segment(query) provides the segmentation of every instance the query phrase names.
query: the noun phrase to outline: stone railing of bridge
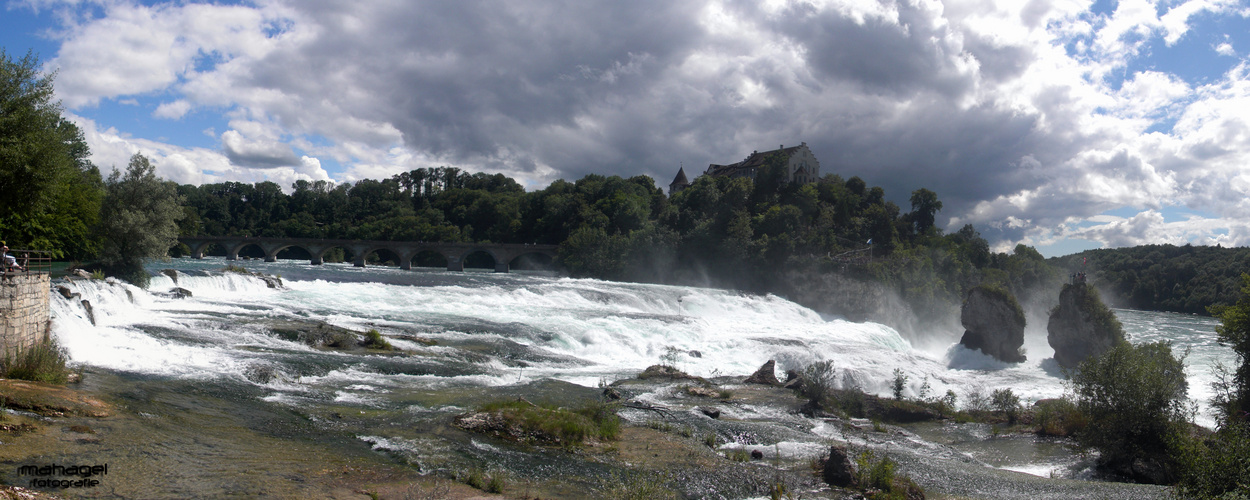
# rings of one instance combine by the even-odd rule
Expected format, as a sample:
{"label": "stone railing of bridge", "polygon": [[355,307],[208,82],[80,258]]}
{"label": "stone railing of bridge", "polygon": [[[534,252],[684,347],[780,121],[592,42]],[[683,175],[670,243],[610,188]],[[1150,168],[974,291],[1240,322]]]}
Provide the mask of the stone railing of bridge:
{"label": "stone railing of bridge", "polygon": [[255,245],[265,252],[265,262],[274,262],[279,251],[293,247],[302,248],[311,255],[310,264],[322,265],[325,253],[334,248],[346,248],[355,256],[354,264],[358,267],[365,267],[365,257],[376,250],[387,250],[399,257],[401,269],[411,269],[412,260],[421,252],[428,251],[442,255],[447,260],[447,269],[453,271],[463,271],[465,258],[476,252],[483,252],[495,259],[495,272],[508,272],[511,261],[517,257],[528,254],[539,254],[555,259],[558,246],[538,244],[486,244],[464,243],[355,240],[312,239],[308,238],[230,237],[198,236],[194,237],[178,237],[179,241],[189,247],[194,258],[201,259],[210,245],[216,244],[225,248],[227,260],[237,260],[240,251],[250,245]]}

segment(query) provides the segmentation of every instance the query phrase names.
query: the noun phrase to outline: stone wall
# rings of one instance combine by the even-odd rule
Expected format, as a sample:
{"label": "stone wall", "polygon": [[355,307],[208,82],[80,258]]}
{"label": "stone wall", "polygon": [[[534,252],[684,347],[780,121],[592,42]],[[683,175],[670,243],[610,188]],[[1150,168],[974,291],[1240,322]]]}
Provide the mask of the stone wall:
{"label": "stone wall", "polygon": [[45,339],[50,316],[49,306],[50,276],[46,273],[21,273],[0,276],[0,354],[20,352]]}

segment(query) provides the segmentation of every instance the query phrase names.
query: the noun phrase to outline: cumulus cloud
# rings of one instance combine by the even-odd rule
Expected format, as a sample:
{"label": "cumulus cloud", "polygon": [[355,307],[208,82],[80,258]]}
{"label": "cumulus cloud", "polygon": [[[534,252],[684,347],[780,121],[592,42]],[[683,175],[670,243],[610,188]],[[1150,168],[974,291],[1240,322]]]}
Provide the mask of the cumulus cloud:
{"label": "cumulus cloud", "polygon": [[[147,5],[118,0],[89,3],[27,0],[27,6],[67,9],[62,45],[50,66],[60,69],[58,91],[70,109],[87,109],[104,101],[159,95],[155,118],[179,119],[201,109],[224,113],[218,149],[177,147],[107,128],[88,136],[98,158],[111,160],[140,148],[153,151],[169,174],[193,183],[220,180],[328,178],[347,181],[388,176],[413,168],[444,165],[509,174],[531,187],[591,173],[652,176],[664,183],[678,167],[737,161],[752,151],[806,141],[827,171],[881,185],[902,205],[911,191],[925,186],[942,196],[948,229],[972,222],[999,246],[1077,236],[1115,246],[1133,241],[1227,241],[1247,232],[1232,222],[1250,216],[1250,70],[1232,58],[1227,73],[1198,83],[1158,69],[1130,70],[1131,63],[1180,44],[1201,16],[1241,15],[1237,0],[1120,0],[1109,13],[1091,14],[1089,3],[1076,0],[989,1],[923,0],[763,2],[720,0],[587,3],[573,0],[497,3],[424,1],[379,3],[270,0],[253,4],[162,3]],[[1184,225],[1155,217],[1169,206],[1188,206],[1214,216]],[[1115,221],[1090,218],[1125,205],[1141,211],[1136,217]],[[320,166],[323,159],[344,167],[332,174]],[[1235,54],[1228,40],[1212,49]]]}

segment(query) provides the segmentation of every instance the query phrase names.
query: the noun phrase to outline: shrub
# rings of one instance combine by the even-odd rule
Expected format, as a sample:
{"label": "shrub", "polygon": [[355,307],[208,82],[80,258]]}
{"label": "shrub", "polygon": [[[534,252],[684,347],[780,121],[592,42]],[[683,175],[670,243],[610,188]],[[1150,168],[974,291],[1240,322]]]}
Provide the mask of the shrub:
{"label": "shrub", "polygon": [[1068,399],[1039,400],[1034,409],[1033,423],[1036,427],[1036,432],[1043,435],[1056,436],[1071,436],[1083,429],[1087,423],[1085,418],[1078,409],[1075,403]]}
{"label": "shrub", "polygon": [[4,378],[26,380],[57,384],[65,384],[68,380],[69,373],[66,368],[66,358],[55,341],[49,337],[23,351],[16,353],[6,353],[3,362],[3,366],[0,372]]}
{"label": "shrub", "polygon": [[1185,405],[1187,390],[1183,361],[1173,355],[1170,343],[1158,342],[1134,346],[1126,342],[1120,342],[1104,354],[1082,362],[1071,377],[1077,407],[1089,424],[1075,435],[1081,445],[1099,450],[1102,463],[1126,463],[1136,458],[1163,457],[1187,420]]}
{"label": "shrub", "polygon": [[995,389],[991,395],[991,405],[995,410],[1004,414],[1010,423],[1015,423],[1019,415],[1020,398],[1013,393],[1010,388]]}
{"label": "shrub", "polygon": [[1250,274],[1242,273],[1241,298],[1234,306],[1211,308],[1209,312],[1221,319],[1221,325],[1216,327],[1219,343],[1232,348],[1238,362],[1232,369],[1231,379],[1229,382],[1226,400],[1221,402],[1218,407],[1226,416],[1240,415],[1243,420],[1250,414]]}
{"label": "shrub", "polygon": [[578,409],[571,410],[548,405],[538,406],[523,400],[514,400],[490,403],[479,409],[483,412],[498,413],[509,427],[518,425],[523,433],[523,438],[543,443],[571,445],[579,444],[588,439],[605,440],[616,440],[620,435],[620,418],[616,415],[614,406],[606,403],[592,402]]}
{"label": "shrub", "polygon": [[370,329],[365,335],[365,339],[360,343],[363,347],[382,350],[394,350],[394,347],[375,329]]}
{"label": "shrub", "polygon": [[897,473],[897,464],[887,457],[878,458],[870,451],[865,451],[856,458],[857,471],[856,484],[865,491],[865,497],[874,500],[912,500],[925,498],[924,492],[916,483],[906,476]]}
{"label": "shrub", "polygon": [[1232,495],[1239,495],[1243,498],[1250,498],[1250,423],[1233,423],[1222,427],[1219,431],[1203,440],[1193,439],[1182,440],[1179,444],[1178,460],[1179,476],[1176,492],[1180,498],[1237,498]]}
{"label": "shrub", "polygon": [[894,399],[899,400],[903,399],[903,394],[908,378],[901,369],[896,368],[893,373],[894,377],[892,384],[892,391]]}

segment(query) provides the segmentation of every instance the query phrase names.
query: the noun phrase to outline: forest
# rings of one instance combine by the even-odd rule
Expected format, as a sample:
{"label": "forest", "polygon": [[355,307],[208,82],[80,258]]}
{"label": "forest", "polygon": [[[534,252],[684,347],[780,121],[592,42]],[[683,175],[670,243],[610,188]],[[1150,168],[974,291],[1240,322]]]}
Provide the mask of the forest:
{"label": "forest", "polygon": [[298,181],[289,194],[272,182],[183,185],[177,189],[185,204],[180,230],[183,235],[298,237],[348,239],[561,244],[559,264],[572,275],[614,280],[707,285],[763,292],[779,289],[777,269],[841,274],[864,280],[887,282],[921,310],[958,305],[965,290],[987,280],[1021,293],[1045,282],[1057,283],[1060,277],[1033,248],[1018,246],[1012,254],[995,253],[971,225],[946,235],[934,224],[942,203],[934,192],[922,188],[911,193],[909,211],[887,200],[883,188],[868,186],[861,178],[829,174],[811,184],[785,183],[783,158],[771,159],[755,179],[701,176],[687,188],[669,197],[647,175],[627,178],[591,174],[572,182],[559,179],[544,189],[527,192],[516,181],[500,174],[469,173],[449,167],[415,169],[387,179],[338,184]]}

